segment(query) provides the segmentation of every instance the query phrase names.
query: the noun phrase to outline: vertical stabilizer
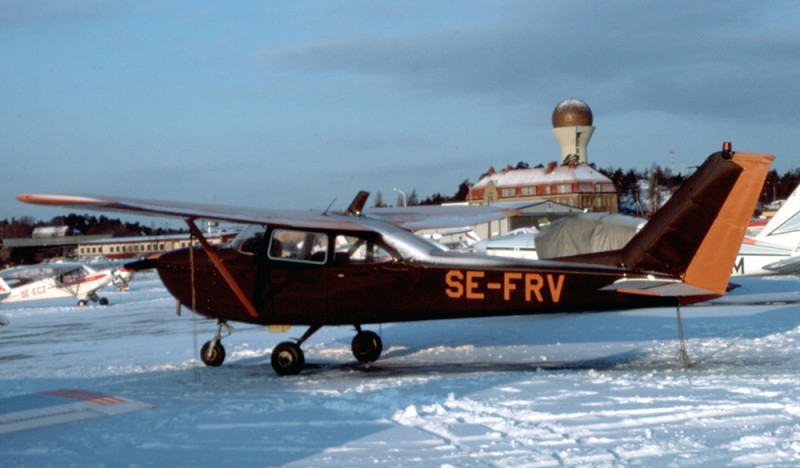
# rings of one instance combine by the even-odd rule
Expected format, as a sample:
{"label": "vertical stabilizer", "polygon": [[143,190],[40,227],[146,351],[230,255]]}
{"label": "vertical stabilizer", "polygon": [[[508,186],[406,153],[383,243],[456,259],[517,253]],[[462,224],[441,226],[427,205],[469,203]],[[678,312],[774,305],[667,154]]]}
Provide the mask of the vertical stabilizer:
{"label": "vertical stabilizer", "polygon": [[800,247],[800,186],[798,186],[787,199],[758,235],[755,236],[756,239],[762,240],[791,249],[795,249]]}
{"label": "vertical stabilizer", "polygon": [[347,214],[355,216],[360,216],[366,203],[369,196],[369,192],[364,191],[360,191],[353,200],[349,206],[346,211]]}
{"label": "vertical stabilizer", "polygon": [[681,280],[690,287],[682,291],[694,290],[693,294],[724,295],[737,255],[766,177],[773,155],[734,153],[728,150],[711,155],[668,201],[665,205],[656,212],[641,231],[621,250],[568,257],[561,260],[611,265],[625,268],[633,272],[665,274]]}
{"label": "vertical stabilizer", "polygon": [[685,283],[720,295],[725,292],[734,262],[753,212],[773,156],[744,153],[719,152],[710,156],[706,161],[650,220],[645,227],[621,251],[622,264],[633,270],[665,273],[682,278]]}
{"label": "vertical stabilizer", "polygon": [[8,285],[3,278],[0,278],[0,301],[1,301],[11,294],[11,289]]}
{"label": "vertical stabilizer", "polygon": [[742,172],[738,178],[734,187],[694,256],[691,260],[684,276],[684,282],[705,289],[724,294],[737,256],[749,222],[752,217],[773,156],[744,153],[736,153],[731,161],[742,168]]}

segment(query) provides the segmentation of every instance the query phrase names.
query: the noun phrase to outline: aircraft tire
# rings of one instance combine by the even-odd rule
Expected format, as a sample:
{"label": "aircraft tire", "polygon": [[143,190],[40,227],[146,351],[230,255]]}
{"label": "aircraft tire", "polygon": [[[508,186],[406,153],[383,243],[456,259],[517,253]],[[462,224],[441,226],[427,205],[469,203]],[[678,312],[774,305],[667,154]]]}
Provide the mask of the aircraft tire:
{"label": "aircraft tire", "polygon": [[77,302],[78,307],[84,307],[88,305],[88,301],[84,299],[82,299]]}
{"label": "aircraft tire", "polygon": [[363,363],[374,362],[379,358],[382,352],[382,340],[377,334],[371,331],[363,331],[356,334],[351,343],[351,348],[354,356],[359,362]]}
{"label": "aircraft tire", "polygon": [[104,306],[109,304],[109,300],[105,297],[101,297],[99,300],[99,304]]}
{"label": "aircraft tire", "polygon": [[304,354],[299,345],[293,342],[283,342],[275,346],[272,352],[271,364],[275,372],[280,375],[297,375],[305,366]]}
{"label": "aircraft tire", "polygon": [[224,362],[225,356],[225,350],[221,343],[218,340],[209,354],[209,349],[211,346],[211,341],[204,343],[201,349],[200,354],[201,359],[205,365],[212,367],[218,367]]}

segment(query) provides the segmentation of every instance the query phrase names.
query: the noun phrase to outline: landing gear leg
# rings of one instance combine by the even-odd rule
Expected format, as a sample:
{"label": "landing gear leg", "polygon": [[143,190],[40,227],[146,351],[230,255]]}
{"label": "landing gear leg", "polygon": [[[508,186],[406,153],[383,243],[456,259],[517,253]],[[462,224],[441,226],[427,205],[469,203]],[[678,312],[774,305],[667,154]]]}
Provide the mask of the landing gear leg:
{"label": "landing gear leg", "polygon": [[227,332],[225,336],[230,336],[232,332],[231,328],[225,321],[219,321],[217,331],[213,339],[205,343],[202,347],[200,353],[201,360],[208,366],[216,367],[221,365],[224,361],[225,357],[225,350],[221,343],[222,336],[221,333],[223,329]]}
{"label": "landing gear leg", "polygon": [[277,344],[272,352],[271,363],[275,372],[280,375],[296,375],[304,368],[305,364],[304,354],[300,346],[317,331],[322,327],[319,325],[312,325],[297,342],[288,341]]}
{"label": "landing gear leg", "polygon": [[374,362],[380,357],[382,350],[382,341],[379,335],[371,331],[362,331],[360,325],[355,326],[357,333],[351,343],[351,347],[353,354],[358,361],[362,363]]}

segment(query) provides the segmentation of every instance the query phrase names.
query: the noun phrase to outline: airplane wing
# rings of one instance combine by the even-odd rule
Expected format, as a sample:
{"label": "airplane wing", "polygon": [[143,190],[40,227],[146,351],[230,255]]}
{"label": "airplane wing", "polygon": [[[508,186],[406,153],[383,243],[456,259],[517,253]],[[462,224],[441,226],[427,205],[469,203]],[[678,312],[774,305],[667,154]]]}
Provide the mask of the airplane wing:
{"label": "airplane wing", "polygon": [[[218,205],[105,196],[66,195],[29,193],[18,195],[17,199],[23,202],[42,205],[115,212],[164,217],[175,217],[185,219],[208,219],[247,224],[260,224],[278,226],[363,231],[367,229],[356,221],[356,217],[349,218],[340,212],[336,216],[314,211],[260,209]],[[523,203],[486,206],[457,205],[453,206],[418,206],[398,208],[379,208],[366,210],[362,213],[367,217],[380,219],[410,230],[455,227],[478,224],[507,217],[518,213]]]}
{"label": "airplane wing", "polygon": [[797,254],[782,260],[765,265],[763,268],[776,274],[783,275],[796,274],[800,273],[800,254]]}
{"label": "airplane wing", "polygon": [[120,197],[46,194],[22,194],[15,197],[20,201],[34,204],[72,208],[125,213],[140,215],[164,217],[174,217],[184,219],[207,219],[246,224],[258,224],[307,228],[327,228],[354,231],[364,231],[363,227],[342,217],[334,217],[315,211],[270,210],[206,204]]}
{"label": "airplane wing", "polygon": [[459,227],[475,225],[509,217],[521,213],[520,208],[528,203],[506,203],[495,205],[464,205],[420,206],[389,208],[377,208],[365,210],[364,215],[380,219],[412,231],[427,229],[433,229]]}
{"label": "airplane wing", "polygon": [[9,281],[36,280],[47,277],[52,277],[57,275],[75,271],[82,268],[84,264],[78,263],[63,262],[59,263],[52,263],[42,264],[24,265],[13,267],[0,271],[0,279]]}

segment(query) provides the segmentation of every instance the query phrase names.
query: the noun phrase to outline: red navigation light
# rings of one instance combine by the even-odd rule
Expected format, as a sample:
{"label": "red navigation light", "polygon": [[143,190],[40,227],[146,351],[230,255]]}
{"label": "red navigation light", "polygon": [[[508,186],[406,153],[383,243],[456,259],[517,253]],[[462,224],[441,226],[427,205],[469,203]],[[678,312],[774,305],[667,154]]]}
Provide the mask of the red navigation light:
{"label": "red navigation light", "polygon": [[725,159],[730,159],[732,156],[732,146],[731,142],[723,142],[722,154]]}

